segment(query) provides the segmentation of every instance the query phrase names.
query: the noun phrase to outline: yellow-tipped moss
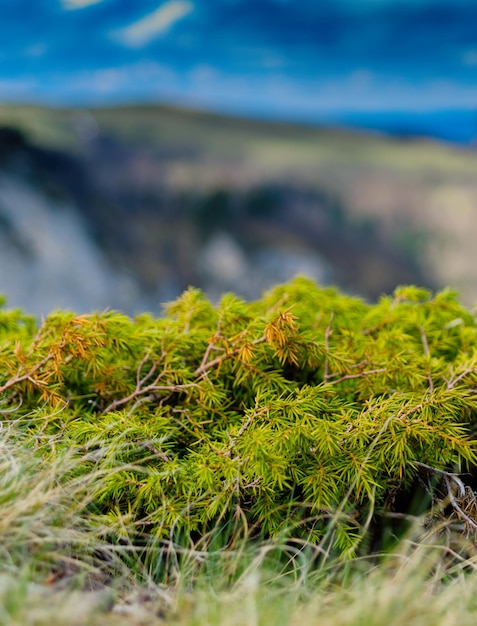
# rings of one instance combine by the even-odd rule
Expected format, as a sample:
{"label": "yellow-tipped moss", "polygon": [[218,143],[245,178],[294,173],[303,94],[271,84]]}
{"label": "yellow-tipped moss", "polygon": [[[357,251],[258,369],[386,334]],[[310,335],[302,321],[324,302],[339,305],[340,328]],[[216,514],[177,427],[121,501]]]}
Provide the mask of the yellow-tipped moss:
{"label": "yellow-tipped moss", "polygon": [[[161,318],[143,315],[134,320],[115,312],[79,316],[60,312],[50,315],[39,328],[19,312],[0,311],[0,405],[28,435],[36,454],[52,458],[68,449],[82,462],[75,465],[73,476],[95,469],[105,474],[92,497],[94,513],[114,518],[123,513],[157,537],[199,536],[222,523],[238,534],[245,523],[255,537],[268,538],[292,531],[294,535],[329,544],[328,548],[348,556],[355,551],[377,509],[388,511],[423,470],[427,478],[442,477],[458,488],[451,506],[459,517],[460,484],[451,472],[470,467],[476,460],[476,445],[470,436],[475,426],[477,370],[477,326],[473,316],[450,291],[433,295],[421,288],[403,287],[374,306],[301,278],[276,288],[257,302],[248,303],[228,294],[216,308],[195,288],[167,307]],[[477,521],[463,513],[467,531]],[[47,436],[50,446],[36,446]]]}

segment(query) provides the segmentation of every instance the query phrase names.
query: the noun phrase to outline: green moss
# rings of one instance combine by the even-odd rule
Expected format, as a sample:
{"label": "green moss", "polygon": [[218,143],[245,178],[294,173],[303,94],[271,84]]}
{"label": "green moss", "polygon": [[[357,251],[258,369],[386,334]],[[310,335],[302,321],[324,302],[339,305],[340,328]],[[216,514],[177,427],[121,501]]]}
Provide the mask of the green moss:
{"label": "green moss", "polygon": [[355,551],[372,516],[391,508],[397,493],[405,493],[424,465],[437,473],[470,466],[476,459],[476,447],[470,436],[475,426],[477,367],[477,329],[475,319],[451,292],[432,293],[415,287],[403,287],[374,306],[301,278],[276,288],[250,304],[229,293],[215,308],[201,292],[192,288],[167,307],[162,318],[142,315],[133,320],[117,312],[78,316],[60,311],[49,316],[39,328],[19,312],[0,311],[0,408],[17,410],[4,414],[28,431],[33,446],[47,438],[51,445],[36,447],[49,458],[72,448],[83,461],[76,471],[104,470],[107,477],[96,491],[92,513],[116,520],[121,514],[159,537],[200,535],[223,524],[232,537],[246,528],[250,535],[262,538],[291,533],[315,542],[326,541],[343,555]]}

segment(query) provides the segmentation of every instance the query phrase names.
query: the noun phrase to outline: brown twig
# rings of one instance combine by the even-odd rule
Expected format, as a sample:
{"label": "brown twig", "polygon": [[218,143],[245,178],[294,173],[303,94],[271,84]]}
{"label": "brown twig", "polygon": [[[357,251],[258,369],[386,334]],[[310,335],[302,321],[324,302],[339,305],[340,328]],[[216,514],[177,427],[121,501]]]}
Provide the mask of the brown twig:
{"label": "brown twig", "polygon": [[151,452],[157,457],[162,460],[162,461],[167,462],[170,460],[168,456],[163,452],[162,452],[155,447],[151,442],[143,442],[141,445],[145,448]]}
{"label": "brown twig", "polygon": [[378,369],[364,371],[356,374],[351,374],[345,375],[335,380],[329,380],[328,383],[333,385],[348,380],[360,378],[362,377],[380,373],[387,371],[387,368],[376,368]]}
{"label": "brown twig", "polygon": [[23,375],[18,375],[8,381],[2,386],[0,388],[0,394],[4,392],[15,385],[26,380],[30,380],[34,384],[39,385],[39,382],[35,380],[31,377],[49,361],[55,356],[51,352],[35,365],[32,369],[28,371]]}
{"label": "brown twig", "polygon": [[217,331],[210,340],[202,359],[201,364],[198,369],[204,368],[207,362],[211,352],[213,349],[217,349],[215,345],[215,341],[221,337],[221,321],[219,320],[217,327]]}
{"label": "brown twig", "polygon": [[[348,369],[352,370],[361,367],[365,365],[369,365],[371,361],[367,360],[365,360],[358,363],[353,364],[348,366]],[[340,376],[340,372],[336,372],[338,373],[330,374],[328,376],[328,380],[339,377]]]}
{"label": "brown twig", "polygon": [[253,420],[256,416],[268,411],[268,407],[264,407],[258,411],[258,398],[256,398],[254,412],[251,414],[249,416],[241,426],[235,437],[231,438],[230,441],[229,449],[225,452],[225,456],[230,457],[232,453],[232,450],[239,439],[249,427]]}
{"label": "brown twig", "polygon": [[457,384],[459,382],[466,376],[471,373],[475,371],[474,367],[470,368],[468,368],[465,370],[455,378],[448,381],[447,382],[447,389],[450,390],[454,388]]}
{"label": "brown twig", "polygon": [[456,484],[458,488],[460,493],[460,497],[464,497],[462,496],[465,495],[465,486],[461,479],[454,473],[439,469],[421,462],[415,461],[414,464],[419,467],[421,467],[427,470],[432,473],[441,475],[448,479],[452,479]]}
{"label": "brown twig", "polygon": [[125,397],[114,401],[107,406],[101,413],[107,413],[120,407],[143,394],[154,393],[164,391],[176,392],[177,391],[182,391],[188,388],[197,387],[197,383],[191,383],[172,385],[157,385],[155,382],[143,388],[136,388],[132,393]]}
{"label": "brown twig", "polygon": [[136,376],[137,388],[138,388],[152,376],[155,371],[157,367],[156,361],[154,362],[150,370],[146,376],[141,380],[140,377],[143,368],[145,364],[149,358],[152,350],[147,350],[146,354],[140,363],[137,369]]}
{"label": "brown twig", "polygon": [[[205,359],[205,354],[200,366],[194,371],[194,376],[200,376],[206,373],[209,369],[218,365],[229,358],[239,353],[241,349],[241,346],[230,351],[226,352],[220,356],[212,360],[207,362]],[[252,341],[250,345],[257,345],[266,341],[266,337],[264,336]],[[210,353],[209,346],[206,351],[208,350],[207,359]]]}
{"label": "brown twig", "polygon": [[[430,356],[430,352],[427,337],[424,328],[420,327],[419,328],[425,356],[429,361]],[[434,385],[431,373],[430,364],[428,362],[428,371],[429,391],[432,393],[434,390]]]}
{"label": "brown twig", "polygon": [[329,346],[329,340],[331,335],[332,329],[332,325],[334,317],[334,313],[332,310],[329,322],[325,332],[325,344],[326,354],[324,366],[324,382],[328,382],[329,376],[329,364],[328,360]]}
{"label": "brown twig", "polygon": [[158,392],[167,391],[174,392],[197,386],[197,383],[189,383],[173,385],[159,385],[158,383],[165,374],[166,370],[164,369],[157,375],[153,382],[148,385],[144,386],[147,381],[151,379],[156,372],[157,368],[157,361],[153,362],[147,374],[141,378],[141,374],[145,364],[150,355],[149,350],[138,366],[136,374],[136,386],[135,390],[125,397],[112,401],[101,413],[107,413],[130,402],[130,401],[150,393],[154,394]]}
{"label": "brown twig", "polygon": [[[466,524],[475,531],[477,531],[477,523],[468,516],[462,509],[459,505],[452,492],[452,488],[448,476],[444,477],[446,484],[446,488],[447,486],[449,500],[452,506],[460,517],[463,518]],[[461,497],[465,496],[465,487],[464,492]]]}
{"label": "brown twig", "polygon": [[443,470],[438,469],[421,462],[415,462],[416,465],[436,474],[443,476],[447,491],[447,495],[449,502],[460,518],[464,520],[467,525],[475,531],[477,531],[477,523],[464,512],[454,494],[451,481],[457,486],[458,492],[458,498],[462,500],[466,496],[467,490],[463,482],[456,474]]}

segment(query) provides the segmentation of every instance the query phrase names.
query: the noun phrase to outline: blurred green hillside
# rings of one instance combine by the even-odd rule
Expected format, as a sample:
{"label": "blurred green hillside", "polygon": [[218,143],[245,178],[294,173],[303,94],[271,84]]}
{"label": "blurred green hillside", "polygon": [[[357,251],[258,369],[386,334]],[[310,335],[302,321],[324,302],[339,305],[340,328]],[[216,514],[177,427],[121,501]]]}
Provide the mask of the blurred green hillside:
{"label": "blurred green hillside", "polygon": [[94,237],[114,265],[127,269],[148,290],[160,282],[172,284],[178,292],[190,283],[217,291],[232,289],[252,298],[264,286],[265,278],[245,285],[245,277],[266,265],[270,282],[288,279],[279,272],[280,259],[285,259],[292,269],[322,264],[318,279],[339,284],[347,290],[373,298],[401,283],[419,283],[432,288],[449,285],[459,290],[465,303],[473,305],[477,299],[477,246],[473,245],[477,219],[477,151],[419,138],[403,139],[344,129],[313,127],[233,118],[184,109],[162,106],[131,106],[86,110],[52,109],[26,106],[0,105],[0,126],[18,129],[22,133],[23,164],[15,150],[0,147],[3,168],[17,176],[31,176],[51,194],[66,195],[77,203]]}

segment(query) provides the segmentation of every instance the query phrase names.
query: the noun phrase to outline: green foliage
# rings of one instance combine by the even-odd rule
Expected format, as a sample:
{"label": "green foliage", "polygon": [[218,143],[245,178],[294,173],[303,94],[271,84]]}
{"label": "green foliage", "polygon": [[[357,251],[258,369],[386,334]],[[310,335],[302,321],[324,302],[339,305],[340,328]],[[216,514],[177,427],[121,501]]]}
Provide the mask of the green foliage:
{"label": "green foliage", "polygon": [[24,430],[37,454],[52,460],[69,449],[80,459],[73,473],[103,471],[105,477],[95,493],[91,513],[116,522],[121,516],[158,537],[200,536],[222,526],[230,540],[244,532],[262,539],[289,533],[329,545],[344,555],[352,554],[375,511],[389,509],[396,495],[407,491],[423,466],[435,473],[469,469],[476,460],[476,446],[471,436],[476,424],[477,326],[473,314],[460,305],[454,293],[444,291],[434,296],[421,288],[403,286],[374,306],[301,278],[268,292],[259,302],[247,303],[228,293],[215,308],[199,290],[189,289],[157,319],[145,313],[133,320],[117,312],[78,316],[63,312],[52,313],[39,327],[21,313],[0,310],[0,409],[6,421],[13,421]]}

